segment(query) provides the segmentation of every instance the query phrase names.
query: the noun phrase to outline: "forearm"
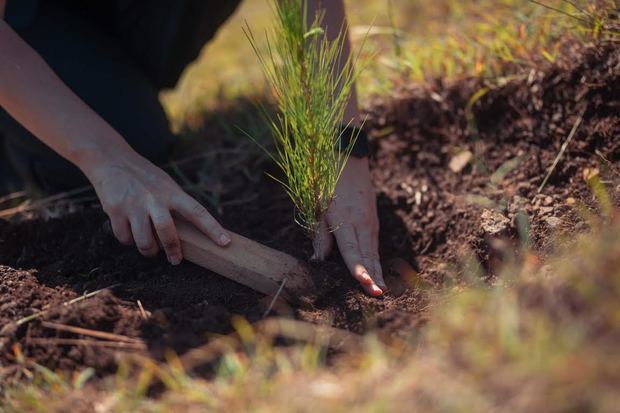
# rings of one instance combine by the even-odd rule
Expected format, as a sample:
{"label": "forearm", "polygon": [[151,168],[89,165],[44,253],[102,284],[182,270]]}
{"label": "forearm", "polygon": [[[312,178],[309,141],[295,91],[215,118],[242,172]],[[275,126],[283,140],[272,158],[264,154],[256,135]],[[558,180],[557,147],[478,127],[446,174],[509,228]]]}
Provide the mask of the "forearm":
{"label": "forearm", "polygon": [[0,19],[0,97],[0,105],[12,116],[34,135],[62,156],[79,167],[87,176],[94,166],[104,159],[114,159],[112,152],[130,154],[134,152],[120,135],[65,85],[39,55],[12,30],[4,21]]}
{"label": "forearm", "polygon": [[[342,70],[346,61],[351,55],[351,47],[346,18],[345,8],[343,0],[308,0],[308,18],[313,19],[317,11],[322,9],[326,10],[323,26],[329,39],[334,40],[339,36],[341,29],[347,30],[343,48],[342,58],[336,70]],[[361,122],[358,106],[358,99],[355,84],[352,89],[351,96],[345,109],[343,122],[347,125],[350,121],[355,126],[359,126]]]}

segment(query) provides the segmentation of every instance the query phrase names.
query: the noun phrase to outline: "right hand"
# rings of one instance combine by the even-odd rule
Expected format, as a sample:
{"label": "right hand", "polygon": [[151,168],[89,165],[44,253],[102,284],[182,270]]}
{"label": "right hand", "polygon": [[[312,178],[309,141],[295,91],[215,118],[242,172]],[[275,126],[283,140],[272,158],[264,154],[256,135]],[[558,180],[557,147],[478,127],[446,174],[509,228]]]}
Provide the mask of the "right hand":
{"label": "right hand", "polygon": [[174,265],[179,264],[183,258],[180,242],[171,213],[175,212],[193,224],[213,240],[218,245],[223,247],[229,244],[231,240],[230,236],[199,202],[184,192],[178,184],[168,175],[149,161],[135,152],[101,162],[90,168],[86,174],[93,185],[104,209],[110,220],[113,231],[117,239],[126,246],[135,243],[142,256],[152,256],[158,253],[159,248],[156,235],[167,256],[168,261]]}

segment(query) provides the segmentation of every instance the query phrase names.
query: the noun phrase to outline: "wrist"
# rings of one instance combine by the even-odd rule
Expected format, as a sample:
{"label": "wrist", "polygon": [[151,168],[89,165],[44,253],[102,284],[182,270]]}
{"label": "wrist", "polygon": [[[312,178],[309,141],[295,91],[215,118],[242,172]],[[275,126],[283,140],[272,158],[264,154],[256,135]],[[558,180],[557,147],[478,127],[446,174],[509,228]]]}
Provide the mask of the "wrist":
{"label": "wrist", "polygon": [[84,143],[72,149],[70,152],[69,160],[75,164],[87,177],[91,182],[96,175],[97,171],[104,167],[114,164],[120,164],[131,163],[131,159],[138,155],[121,136],[115,133],[114,135],[97,139],[88,143]]}

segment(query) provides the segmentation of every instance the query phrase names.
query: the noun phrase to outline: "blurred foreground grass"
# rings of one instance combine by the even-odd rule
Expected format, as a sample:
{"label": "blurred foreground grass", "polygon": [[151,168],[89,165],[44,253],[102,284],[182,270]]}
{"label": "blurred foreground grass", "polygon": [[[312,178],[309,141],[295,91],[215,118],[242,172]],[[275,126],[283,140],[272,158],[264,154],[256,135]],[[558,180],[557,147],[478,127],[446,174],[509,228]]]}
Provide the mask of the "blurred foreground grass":
{"label": "blurred foreground grass", "polygon": [[[363,105],[372,94],[389,95],[398,83],[410,81],[422,82],[440,77],[445,81],[464,76],[496,77],[506,75],[542,59],[553,62],[560,52],[560,40],[568,35],[576,40],[600,36],[606,12],[614,9],[615,0],[545,0],[541,2],[529,0],[483,0],[471,1],[449,0],[346,0],[353,42],[357,48],[363,46],[370,63],[358,83]],[[205,47],[201,56],[187,71],[175,90],[164,92],[162,98],[175,128],[199,125],[201,114],[240,97],[266,94],[261,70],[256,57],[241,29],[247,21],[258,36],[271,26],[271,12],[268,0],[245,0],[237,12],[220,31],[215,40]]]}
{"label": "blurred foreground grass", "polygon": [[[271,336],[259,333],[240,319],[236,324],[240,341],[220,358],[214,380],[197,379],[184,370],[176,357],[170,356],[168,363],[157,364],[149,360],[122,363],[118,374],[95,386],[83,385],[92,372],[75,372],[72,377],[60,377],[49,371],[35,369],[35,383],[6,388],[4,401],[0,408],[7,412],[54,412],[77,411],[126,412],[223,412],[242,411],[265,412],[343,412],[353,409],[360,412],[618,412],[620,380],[620,216],[612,214],[606,218],[590,221],[591,233],[579,237],[563,247],[562,252],[542,265],[533,253],[527,252],[521,264],[507,267],[493,286],[480,282],[448,288],[429,296],[428,326],[409,340],[382,344],[372,335],[348,337],[353,341],[331,367],[325,367],[327,335],[294,347],[273,347]],[[146,397],[149,385],[157,381],[165,386],[156,399]]]}

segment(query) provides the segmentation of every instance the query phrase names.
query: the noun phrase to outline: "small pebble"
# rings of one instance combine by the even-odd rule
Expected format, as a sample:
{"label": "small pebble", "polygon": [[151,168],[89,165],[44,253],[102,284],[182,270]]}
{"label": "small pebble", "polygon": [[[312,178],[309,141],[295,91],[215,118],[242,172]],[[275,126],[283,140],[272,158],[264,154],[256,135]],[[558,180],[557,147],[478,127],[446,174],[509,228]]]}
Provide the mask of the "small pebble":
{"label": "small pebble", "polygon": [[416,205],[420,205],[422,200],[422,195],[420,191],[416,191],[415,196],[415,201]]}
{"label": "small pebble", "polygon": [[544,219],[548,226],[552,228],[556,228],[560,226],[562,224],[562,220],[559,218],[551,216],[552,217],[547,217]]}

